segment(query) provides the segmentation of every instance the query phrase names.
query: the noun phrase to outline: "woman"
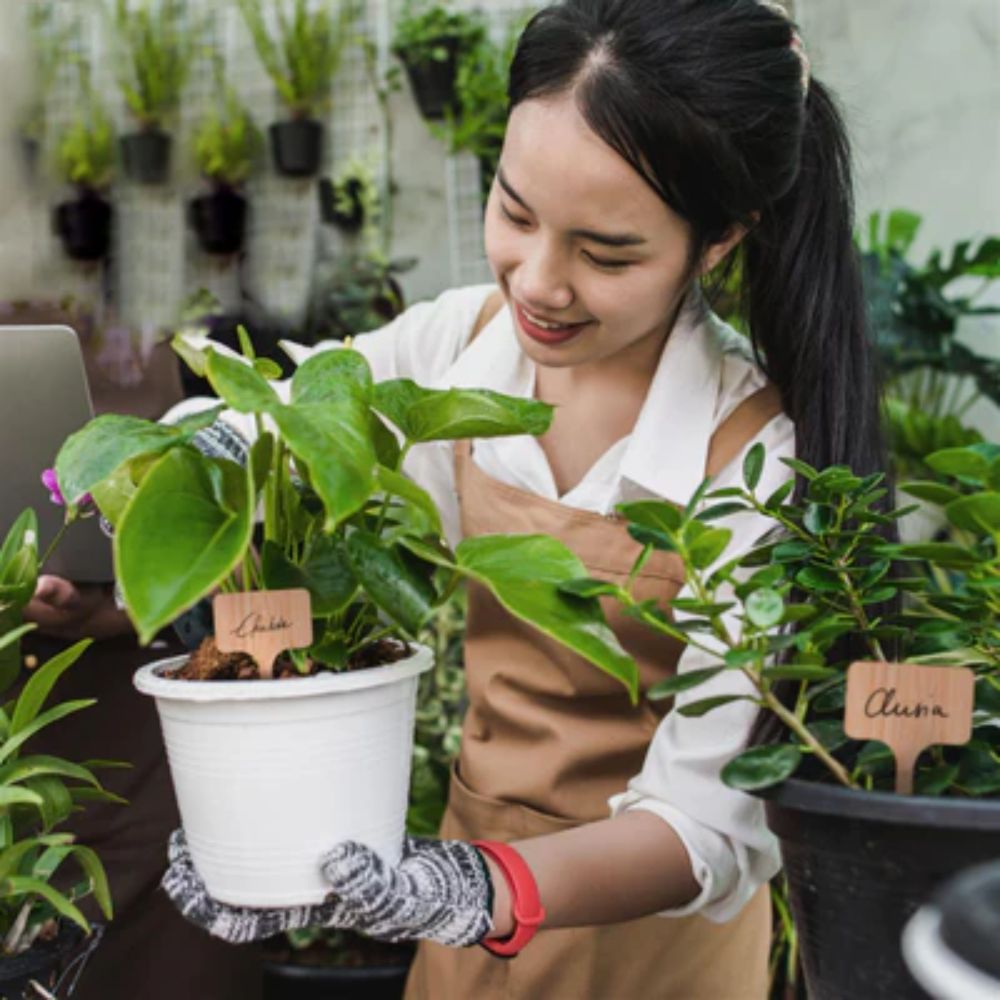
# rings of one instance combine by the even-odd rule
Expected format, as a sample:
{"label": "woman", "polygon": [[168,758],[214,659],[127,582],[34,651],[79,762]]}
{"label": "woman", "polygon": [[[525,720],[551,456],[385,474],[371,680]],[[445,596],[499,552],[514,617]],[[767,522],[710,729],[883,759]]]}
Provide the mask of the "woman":
{"label": "woman", "polygon": [[[407,470],[437,497],[454,534],[547,531],[571,545],[594,576],[623,579],[638,549],[612,515],[617,502],[651,496],[683,504],[707,471],[720,487],[738,480],[741,454],[760,441],[769,454],[761,490],[785,481],[781,457],[795,455],[817,466],[844,462],[863,475],[880,467],[877,392],[853,245],[849,155],[840,119],[825,88],[810,76],[799,36],[779,8],[752,0],[567,0],[538,13],[525,30],[512,65],[508,133],[486,213],[486,249],[498,287],[454,291],[355,342],[380,378],[408,376],[426,384],[483,386],[535,397],[558,406],[552,428],[539,439],[486,439],[452,452],[439,445],[414,450]],[[353,927],[379,938],[423,940],[408,987],[408,997],[736,998],[765,996],[769,917],[766,883],[779,863],[758,802],[723,786],[718,771],[748,740],[754,709],[739,701],[698,720],[631,707],[618,686],[571,654],[523,628],[479,589],[471,591],[466,650],[470,705],[441,840],[410,840],[398,869],[388,869],[360,844],[337,844],[322,862],[334,900],[320,908],[263,912],[228,908],[208,898],[178,834],[164,886],[185,914],[220,937],[239,942],[307,923]],[[739,249],[752,348],[708,312],[698,287]],[[611,624],[640,665],[643,690],[672,672],[706,665],[700,653],[681,651],[612,613]],[[638,596],[669,600],[681,588],[677,563],[659,552],[637,579]],[[765,526],[752,515],[730,518],[736,550],[751,548]],[[745,693],[735,672],[724,672],[696,694]],[[545,912],[541,933],[530,941],[539,914],[536,891]]]}

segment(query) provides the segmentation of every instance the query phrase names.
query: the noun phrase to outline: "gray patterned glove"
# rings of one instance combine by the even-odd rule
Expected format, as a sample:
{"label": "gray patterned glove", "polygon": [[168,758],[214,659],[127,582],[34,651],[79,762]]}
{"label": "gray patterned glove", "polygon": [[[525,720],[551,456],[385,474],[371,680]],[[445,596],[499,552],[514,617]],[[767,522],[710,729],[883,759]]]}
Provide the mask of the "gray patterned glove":
{"label": "gray patterned glove", "polygon": [[194,867],[181,829],[171,836],[169,850],[170,865],[161,884],[183,915],[215,936],[234,943],[243,943],[301,927],[322,926],[349,929],[387,941],[405,941],[425,938],[450,946],[472,945],[480,941],[492,927],[493,887],[486,864],[478,850],[466,842],[407,838],[400,866],[391,869],[374,851],[356,842],[341,843],[322,858],[321,867],[332,888],[331,901],[319,906],[266,910],[229,906],[212,899]]}
{"label": "gray patterned glove", "polygon": [[183,916],[212,935],[234,944],[241,944],[271,937],[284,931],[319,926],[345,928],[355,926],[346,904],[338,900],[315,906],[267,909],[229,906],[216,900],[210,896],[192,861],[183,830],[177,829],[170,836],[168,851],[169,866],[162,880],[161,885]]}
{"label": "gray patterned glove", "polygon": [[406,837],[401,863],[396,868],[388,867],[377,854],[364,845],[354,842],[342,842],[322,858],[322,870],[337,897],[350,908],[353,929],[372,937],[393,942],[427,939],[449,946],[466,946],[478,943],[492,928],[493,885],[485,861],[478,849],[463,841],[429,839]]}

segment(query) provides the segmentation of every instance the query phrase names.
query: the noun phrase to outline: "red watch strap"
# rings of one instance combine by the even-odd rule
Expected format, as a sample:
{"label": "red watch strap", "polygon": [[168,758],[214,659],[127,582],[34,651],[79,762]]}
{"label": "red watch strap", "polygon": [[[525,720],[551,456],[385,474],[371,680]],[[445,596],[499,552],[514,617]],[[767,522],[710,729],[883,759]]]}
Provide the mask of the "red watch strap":
{"label": "red watch strap", "polygon": [[501,939],[485,939],[479,943],[491,953],[504,957],[512,957],[518,954],[533,938],[545,916],[534,876],[522,856],[510,845],[494,841],[477,841],[471,843],[484,854],[494,861],[501,870],[510,889],[514,922],[514,929],[509,937]]}

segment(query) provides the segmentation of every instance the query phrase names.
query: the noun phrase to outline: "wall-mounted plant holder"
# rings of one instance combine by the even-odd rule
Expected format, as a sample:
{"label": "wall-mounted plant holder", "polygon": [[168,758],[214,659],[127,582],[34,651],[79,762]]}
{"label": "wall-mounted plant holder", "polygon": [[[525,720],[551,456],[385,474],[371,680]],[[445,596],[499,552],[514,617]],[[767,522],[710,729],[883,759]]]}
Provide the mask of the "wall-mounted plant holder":
{"label": "wall-mounted plant holder", "polygon": [[273,160],[276,170],[282,175],[292,177],[312,177],[319,171],[323,149],[323,127],[320,122],[310,118],[302,118],[273,123],[270,127],[269,132]]}
{"label": "wall-mounted plant holder", "polygon": [[53,214],[53,226],[62,243],[65,253],[72,259],[82,261],[96,261],[106,257],[110,246],[112,214],[112,206],[99,193],[91,189],[82,189],[77,198],[57,204]]}
{"label": "wall-mounted plant holder", "polygon": [[247,200],[240,192],[229,186],[219,185],[214,190],[193,198],[189,206],[189,220],[205,253],[216,255],[229,255],[237,253],[243,249],[248,209]]}
{"label": "wall-mounted plant holder", "polygon": [[170,134],[158,129],[152,128],[124,135],[120,142],[123,166],[127,177],[139,183],[148,184],[164,184],[169,176],[172,140]]}
{"label": "wall-mounted plant holder", "polygon": [[415,60],[408,59],[405,52],[400,52],[399,56],[407,72],[413,94],[421,114],[427,120],[444,120],[447,111],[455,106],[455,83],[457,71],[458,43],[456,39],[445,39],[438,44],[447,54],[443,59]]}
{"label": "wall-mounted plant holder", "polygon": [[318,192],[321,216],[325,223],[336,226],[345,233],[354,234],[360,230],[364,222],[365,214],[362,198],[363,192],[363,183],[356,177],[349,178],[341,184],[336,184],[331,178],[325,177],[318,182]]}

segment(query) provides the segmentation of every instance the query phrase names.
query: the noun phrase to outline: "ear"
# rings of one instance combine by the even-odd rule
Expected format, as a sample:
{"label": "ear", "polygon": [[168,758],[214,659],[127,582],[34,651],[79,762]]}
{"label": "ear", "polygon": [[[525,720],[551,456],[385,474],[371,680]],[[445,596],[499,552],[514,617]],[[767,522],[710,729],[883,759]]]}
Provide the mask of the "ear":
{"label": "ear", "polygon": [[[709,245],[703,256],[699,272],[700,276],[708,273],[721,263],[730,252],[737,247],[749,231],[747,227],[735,222],[718,242]],[[756,224],[756,215],[753,220]]]}

